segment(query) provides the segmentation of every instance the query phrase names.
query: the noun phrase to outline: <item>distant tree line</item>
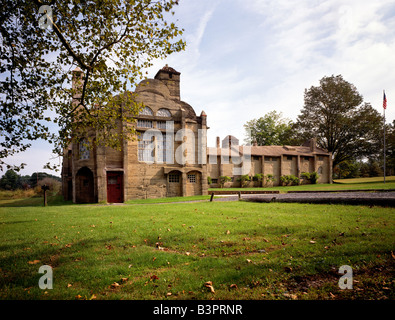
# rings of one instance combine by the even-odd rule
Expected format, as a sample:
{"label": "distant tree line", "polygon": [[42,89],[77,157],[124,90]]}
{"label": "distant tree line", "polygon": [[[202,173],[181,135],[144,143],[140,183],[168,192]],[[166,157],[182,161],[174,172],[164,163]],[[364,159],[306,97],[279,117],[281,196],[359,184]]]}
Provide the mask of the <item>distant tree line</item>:
{"label": "distant tree line", "polygon": [[27,189],[34,188],[43,184],[54,186],[56,184],[58,188],[60,184],[61,178],[44,172],[33,173],[32,175],[21,175],[17,174],[14,170],[11,169],[6,171],[6,172],[0,179],[0,189],[5,190]]}
{"label": "distant tree line", "polygon": [[[368,103],[363,101],[363,97],[357,90],[355,86],[343,79],[341,75],[321,78],[319,86],[313,86],[304,92],[304,105],[295,122],[283,117],[282,113],[271,111],[262,117],[248,121],[244,126],[247,134],[245,141],[250,144],[265,145],[300,145],[310,138],[316,138],[318,146],[332,153],[334,177],[339,178],[378,176],[383,175],[384,160],[383,147],[384,119],[382,115]],[[395,175],[395,121],[391,124],[385,124],[386,140],[386,175]]]}

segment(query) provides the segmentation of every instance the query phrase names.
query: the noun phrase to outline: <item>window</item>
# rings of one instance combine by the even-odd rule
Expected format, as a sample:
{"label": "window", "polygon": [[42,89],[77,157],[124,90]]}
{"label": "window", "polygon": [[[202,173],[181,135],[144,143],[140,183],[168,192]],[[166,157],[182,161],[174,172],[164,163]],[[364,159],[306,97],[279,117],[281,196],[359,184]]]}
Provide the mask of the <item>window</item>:
{"label": "window", "polygon": [[304,157],[305,162],[306,161],[309,161],[309,157]]}
{"label": "window", "polygon": [[319,167],[317,172],[319,173],[317,174],[322,174],[323,170],[323,168],[321,167]]}
{"label": "window", "polygon": [[214,179],[216,178],[212,179],[212,184],[217,184],[218,183],[218,179]]}
{"label": "window", "polygon": [[157,121],[157,129],[166,129],[170,128],[170,126],[171,122],[169,121]]}
{"label": "window", "polygon": [[271,157],[265,157],[265,161],[268,162],[272,161],[271,160]]}
{"label": "window", "polygon": [[194,174],[188,174],[187,177],[189,183],[196,183],[196,175]]}
{"label": "window", "polygon": [[153,128],[153,126],[152,121],[148,120],[138,120],[137,126],[141,128]]}
{"label": "window", "polygon": [[258,161],[260,160],[260,157],[258,156],[253,156],[253,160]]}
{"label": "window", "polygon": [[323,156],[319,156],[318,159],[319,161],[323,161],[324,159],[324,157]]}
{"label": "window", "polygon": [[147,138],[142,137],[138,142],[138,160],[140,161],[149,162],[153,162],[154,158],[154,148],[153,137]]}
{"label": "window", "polygon": [[79,159],[82,160],[86,160],[90,158],[90,153],[89,146],[88,142],[84,139],[79,144]]}
{"label": "window", "polygon": [[287,156],[287,160],[293,161],[292,160],[292,156]]}
{"label": "window", "polygon": [[168,178],[169,183],[179,183],[180,181],[180,175],[178,174],[170,174],[169,173]]}
{"label": "window", "polygon": [[171,117],[171,114],[169,110],[164,108],[162,108],[158,110],[156,114],[159,117]]}
{"label": "window", "polygon": [[114,185],[118,183],[117,178],[116,176],[109,176],[108,179],[108,184]]}
{"label": "window", "polygon": [[148,107],[144,107],[139,113],[139,115],[144,115],[153,116],[153,111]]}
{"label": "window", "polygon": [[166,156],[167,150],[166,145],[166,134],[163,134],[162,137],[162,142],[159,141],[161,140],[157,140],[157,148],[158,162],[162,162],[165,163],[166,161]]}

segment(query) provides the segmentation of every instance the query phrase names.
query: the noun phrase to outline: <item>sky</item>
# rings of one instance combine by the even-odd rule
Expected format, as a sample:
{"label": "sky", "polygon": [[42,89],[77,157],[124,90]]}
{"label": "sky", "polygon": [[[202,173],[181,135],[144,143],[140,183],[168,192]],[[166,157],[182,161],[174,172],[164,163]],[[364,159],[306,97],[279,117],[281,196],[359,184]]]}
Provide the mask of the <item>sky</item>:
{"label": "sky", "polygon": [[[180,0],[174,15],[177,25],[184,30],[183,38],[187,44],[186,50],[172,55],[165,60],[157,60],[148,71],[148,77],[153,78],[158,70],[167,64],[181,73],[181,99],[191,105],[198,116],[203,110],[207,113],[208,131],[208,146],[215,146],[216,137],[223,138],[230,134],[243,141],[245,137],[243,126],[247,121],[261,117],[274,110],[291,120],[296,120],[303,106],[305,89],[319,85],[319,80],[326,76],[341,74],[345,80],[355,85],[359,93],[379,112],[383,114],[383,89],[387,97],[386,122],[392,122],[395,118],[395,0],[332,0],[328,1],[304,0]],[[20,174],[29,174],[38,171],[61,175],[41,168],[49,161],[59,164],[61,159],[51,159],[52,146],[45,142],[34,142],[28,151],[16,155],[6,161],[13,164],[24,162],[27,166]]]}

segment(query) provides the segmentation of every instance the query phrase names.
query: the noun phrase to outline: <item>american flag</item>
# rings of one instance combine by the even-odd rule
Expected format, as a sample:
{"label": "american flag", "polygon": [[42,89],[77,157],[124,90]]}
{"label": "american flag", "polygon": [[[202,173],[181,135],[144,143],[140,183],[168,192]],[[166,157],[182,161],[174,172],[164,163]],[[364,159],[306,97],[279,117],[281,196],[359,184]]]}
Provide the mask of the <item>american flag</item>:
{"label": "american flag", "polygon": [[387,105],[387,101],[386,96],[384,91],[383,100],[383,108],[386,109]]}

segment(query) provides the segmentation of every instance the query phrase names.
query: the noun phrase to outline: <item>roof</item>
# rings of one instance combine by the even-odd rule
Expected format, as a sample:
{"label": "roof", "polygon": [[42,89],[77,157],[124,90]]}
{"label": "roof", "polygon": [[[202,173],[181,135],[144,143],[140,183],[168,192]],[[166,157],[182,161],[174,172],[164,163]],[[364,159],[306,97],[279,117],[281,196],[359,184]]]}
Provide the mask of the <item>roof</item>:
{"label": "roof", "polygon": [[[310,147],[306,146],[249,146],[251,151],[251,155],[260,156],[264,155],[265,156],[270,156],[291,155],[298,156],[296,155],[302,156],[325,155],[330,155],[326,150],[316,147],[314,152],[311,151]],[[223,148],[212,148],[208,147],[207,150],[208,154],[214,154],[221,155],[221,149],[224,150]],[[240,154],[243,154],[243,147],[245,148],[247,146],[235,146],[232,148],[239,148]]]}
{"label": "roof", "polygon": [[158,73],[163,72],[179,75],[182,74],[174,69],[175,68],[170,67],[166,64],[165,66],[158,71],[156,75],[158,75]]}

